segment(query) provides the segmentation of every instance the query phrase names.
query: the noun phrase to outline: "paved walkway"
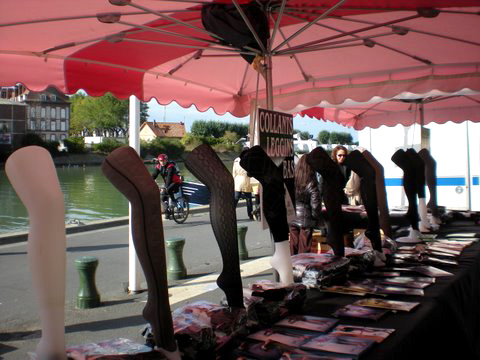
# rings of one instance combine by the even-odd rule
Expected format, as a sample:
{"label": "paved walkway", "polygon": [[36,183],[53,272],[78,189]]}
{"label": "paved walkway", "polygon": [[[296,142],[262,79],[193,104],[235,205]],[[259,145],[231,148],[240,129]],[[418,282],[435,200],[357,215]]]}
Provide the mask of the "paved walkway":
{"label": "paved walkway", "polygon": [[[145,322],[141,315],[146,299],[146,292],[130,295],[124,292],[128,278],[128,226],[120,226],[112,228],[96,230],[68,235],[67,240],[66,339],[68,345],[75,345],[120,337],[124,337],[142,343],[140,332]],[[26,242],[19,242],[0,246],[0,359],[25,359],[27,352],[33,350],[40,337],[39,325],[36,306],[27,265]],[[215,281],[222,266],[220,256],[207,213],[194,214],[183,226],[170,221],[164,222],[165,238],[181,236],[186,237],[186,245],[184,251],[184,259],[189,274],[187,279],[169,284],[169,291],[172,310],[187,303],[204,299],[218,304],[224,293],[216,287]],[[244,285],[259,278],[272,279],[268,258],[272,250],[269,232],[261,230],[259,222],[248,221],[244,207],[237,209],[238,224],[248,225],[247,243],[250,259],[243,262],[241,266]],[[73,265],[76,258],[88,255],[96,256],[100,262],[96,275],[96,283],[102,299],[102,306],[96,309],[82,310],[75,309],[75,300],[78,283],[78,276]]]}

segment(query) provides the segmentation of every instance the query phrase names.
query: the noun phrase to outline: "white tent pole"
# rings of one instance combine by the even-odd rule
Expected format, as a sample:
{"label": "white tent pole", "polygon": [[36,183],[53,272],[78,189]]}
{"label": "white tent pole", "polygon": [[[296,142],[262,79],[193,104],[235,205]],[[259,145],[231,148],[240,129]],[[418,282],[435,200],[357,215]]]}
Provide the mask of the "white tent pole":
{"label": "white tent pole", "polygon": [[[131,205],[129,202],[129,274],[128,289],[130,293],[132,293],[140,291],[140,265],[136,253],[133,241],[132,232],[132,212]],[[132,94],[129,99],[129,144],[138,154],[140,151],[139,131],[140,123],[140,101]]]}
{"label": "white tent pole", "polygon": [[[265,62],[266,68],[265,70],[266,74],[265,78],[266,84],[266,99],[267,109],[273,111],[273,90],[272,67],[271,44],[269,40],[268,45],[269,52],[265,56]],[[275,283],[280,281],[280,276],[276,268],[272,268]],[[272,247],[274,253],[271,255],[275,255],[276,248],[272,233],[270,232],[271,241]],[[266,224],[265,217],[262,210],[261,218],[264,229],[269,225]],[[260,195],[261,197],[261,209],[263,209],[263,190]],[[259,121],[259,119],[256,120]]]}

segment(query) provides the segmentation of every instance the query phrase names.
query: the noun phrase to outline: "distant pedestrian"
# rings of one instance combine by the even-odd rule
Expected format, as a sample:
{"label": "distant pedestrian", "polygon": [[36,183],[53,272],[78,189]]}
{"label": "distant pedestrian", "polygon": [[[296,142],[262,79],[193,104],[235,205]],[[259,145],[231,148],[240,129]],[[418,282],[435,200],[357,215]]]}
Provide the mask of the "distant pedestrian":
{"label": "distant pedestrian", "polygon": [[342,145],[337,145],[332,151],[332,160],[339,166],[342,176],[343,174],[343,179],[342,188],[345,188],[347,182],[350,177],[351,171],[344,163],[345,160],[348,153],[348,150]]}
{"label": "distant pedestrian", "polygon": [[345,196],[342,200],[342,204],[347,205],[358,205],[362,204],[360,193],[360,179],[357,174],[345,165],[345,161],[348,154],[347,148],[342,145],[337,145],[332,151],[332,158],[335,163],[339,166],[341,174],[343,175],[342,189],[344,189]]}
{"label": "distant pedestrian", "polygon": [[[245,199],[247,204],[247,214],[250,220],[254,220],[253,216],[252,191],[252,186],[250,182],[250,178],[247,174],[247,171],[243,169],[240,165],[240,157],[237,157],[233,163],[232,175],[234,179],[234,185],[235,183],[234,192],[234,197],[235,207],[237,206],[238,202],[241,198]],[[245,150],[249,148],[245,148]]]}

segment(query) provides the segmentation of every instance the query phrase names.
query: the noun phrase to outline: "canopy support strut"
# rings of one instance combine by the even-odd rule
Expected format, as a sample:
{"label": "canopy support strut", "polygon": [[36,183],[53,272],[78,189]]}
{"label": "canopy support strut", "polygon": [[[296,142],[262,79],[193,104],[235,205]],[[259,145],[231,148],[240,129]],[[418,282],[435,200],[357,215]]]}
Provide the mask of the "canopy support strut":
{"label": "canopy support strut", "polygon": [[271,54],[267,54],[265,57],[266,75],[266,95],[267,109],[269,110],[273,110],[273,89],[272,68],[272,58]]}

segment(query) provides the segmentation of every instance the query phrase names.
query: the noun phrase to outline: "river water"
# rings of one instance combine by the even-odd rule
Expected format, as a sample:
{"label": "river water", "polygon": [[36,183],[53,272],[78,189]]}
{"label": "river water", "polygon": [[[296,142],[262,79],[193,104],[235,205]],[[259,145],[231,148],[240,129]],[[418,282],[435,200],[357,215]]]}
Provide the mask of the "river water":
{"label": "river water", "polygon": [[[99,166],[77,167],[58,167],[57,172],[60,184],[65,197],[66,224],[74,220],[78,220],[82,222],[119,217],[128,215],[128,202],[124,196],[114,188],[111,184],[103,175]],[[28,212],[17,196],[6,176],[4,170],[0,170],[0,234],[28,230]],[[181,172],[187,181],[199,181],[185,168],[183,163],[178,163]],[[224,161],[225,166],[231,170],[233,161]],[[149,172],[153,172],[153,165],[147,165]],[[159,177],[157,180],[160,184],[162,181]],[[48,211],[48,205],[45,210]]]}

